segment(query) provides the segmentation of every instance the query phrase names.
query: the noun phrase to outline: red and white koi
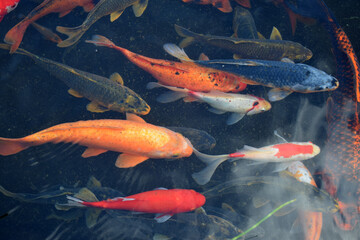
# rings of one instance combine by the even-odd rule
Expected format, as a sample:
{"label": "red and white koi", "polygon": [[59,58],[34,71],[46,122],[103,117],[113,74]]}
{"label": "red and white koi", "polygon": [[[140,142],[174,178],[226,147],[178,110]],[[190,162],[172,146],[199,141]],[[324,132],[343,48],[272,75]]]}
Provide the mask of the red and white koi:
{"label": "red and white koi", "polygon": [[311,142],[291,142],[287,143],[283,143],[267,146],[260,148],[256,148],[245,145],[242,149],[234,153],[221,155],[209,155],[198,152],[194,148],[194,152],[199,159],[208,165],[208,166],[201,171],[196,173],[192,174],[192,176],[197,183],[201,185],[205,184],[210,181],[211,178],[217,167],[223,162],[229,159],[233,161],[241,159],[245,159],[257,161],[262,162],[274,162],[281,163],[295,161],[300,161],[309,159],[315,156],[320,153],[320,148],[316,145]]}
{"label": "red and white koi", "polygon": [[15,9],[20,1],[21,0],[1,0],[0,3],[0,22],[1,22],[5,15],[9,13]]}
{"label": "red and white koi", "polygon": [[216,114],[222,114],[226,112],[232,112],[232,114],[227,121],[227,125],[231,125],[234,124],[240,120],[246,115],[251,115],[263,112],[268,110],[271,108],[271,104],[269,102],[262,98],[251,95],[230,93],[225,93],[220,91],[214,90],[206,93],[202,92],[192,91],[187,89],[170,86],[163,85],[155,82],[150,82],[147,86],[148,89],[152,89],[158,87],[164,87],[172,91],[163,94],[158,97],[157,100],[162,103],[166,103],[175,101],[181,98],[186,102],[198,101],[207,103],[212,107],[208,110]]}
{"label": "red and white koi", "polygon": [[160,223],[165,222],[175,214],[179,213],[192,211],[204,205],[206,200],[203,195],[193,190],[185,189],[171,189],[159,188],[154,190],[136,194],[125,197],[121,197],[95,202],[86,202],[74,197],[68,196],[68,205],[82,207],[93,207],[106,209],[125,210],[144,213],[156,213],[155,220]]}

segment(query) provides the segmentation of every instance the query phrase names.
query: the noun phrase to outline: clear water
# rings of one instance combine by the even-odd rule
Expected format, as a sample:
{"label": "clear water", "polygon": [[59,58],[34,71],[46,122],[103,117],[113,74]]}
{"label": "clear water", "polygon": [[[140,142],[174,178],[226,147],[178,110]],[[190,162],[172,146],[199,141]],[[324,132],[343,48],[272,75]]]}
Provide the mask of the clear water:
{"label": "clear water", "polygon": [[[76,45],[66,49],[58,48],[51,42],[43,39],[37,31],[29,27],[20,46],[31,52],[85,71],[104,76],[117,72],[123,77],[125,85],[141,95],[153,109],[144,119],[154,125],[191,127],[207,131],[218,141],[216,147],[206,153],[215,154],[228,153],[247,145],[258,147],[273,144],[276,138],[272,132],[279,129],[288,140],[312,141],[323,148],[326,137],[326,120],[321,113],[329,93],[304,94],[293,94],[282,101],[274,103],[271,111],[245,118],[235,125],[225,126],[227,116],[211,114],[205,104],[176,102],[167,104],[156,103],[156,97],[163,91],[159,90],[148,91],[144,86],[155,78],[132,64],[120,53],[110,49],[98,48],[84,42],[94,34],[104,35],[118,45],[145,56],[162,59],[173,59],[162,50],[163,43],[178,43],[181,39],[173,29],[175,23],[201,33],[228,36],[232,35],[232,13],[226,14],[209,5],[186,4],[179,0],[150,0],[145,13],[140,18],[136,18],[129,7],[119,19],[112,23],[105,17],[96,22]],[[207,188],[196,184],[191,177],[192,173],[200,170],[205,166],[195,156],[174,161],[158,160],[149,160],[134,168],[120,170],[113,165],[118,154],[111,152],[87,159],[80,158],[84,147],[60,144],[56,145],[49,144],[29,149],[15,155],[0,158],[0,185],[14,192],[36,193],[49,190],[52,186],[80,187],[85,186],[90,176],[94,176],[104,185],[128,195],[153,189],[158,187],[175,188],[191,188],[201,192]],[[21,137],[59,123],[91,119],[124,119],[124,114],[113,112],[97,114],[86,111],[88,100],[75,98],[68,94],[66,85],[54,78],[28,58],[16,55],[11,56],[1,49],[0,56],[0,137]],[[138,215],[130,216],[126,213],[104,212],[95,226],[89,230],[85,225],[84,211],[74,213],[68,221],[46,218],[53,213],[63,216],[69,212],[57,211],[52,204],[25,203],[0,195],[0,214],[5,213],[14,207],[20,205],[19,209],[12,214],[0,220],[0,239],[152,239],[155,233],[174,234],[173,239],[199,239],[204,230],[199,226],[191,226],[185,215],[174,216],[174,221],[160,225],[147,216]],[[274,25],[279,29],[285,39],[299,42],[313,51],[314,57],[306,63],[334,74],[335,64],[330,50],[331,45],[326,31],[319,25],[307,26],[299,23],[295,36],[291,36],[291,29],[285,10],[261,2],[252,10],[258,30],[268,37]],[[221,203],[228,203],[236,210],[236,217],[225,211],[226,218],[243,231],[270,212],[279,202],[256,209],[252,204],[253,192],[249,191],[225,195],[208,201],[204,207],[210,214],[213,207],[216,215],[221,216]],[[326,2],[351,40],[358,56],[359,42],[359,2],[354,0],[340,1],[328,0]],[[284,216],[270,218],[248,237],[252,239],[303,239],[302,231],[290,230],[298,214],[294,211]],[[212,179],[212,184],[220,183],[235,177],[272,174],[273,164],[248,166],[248,161],[234,163],[226,162],[219,167]],[[51,14],[39,20],[38,23],[54,30],[56,26],[76,26],[82,23],[86,16],[82,9],[78,8],[63,18],[58,18],[57,14]],[[354,231],[346,232],[337,229],[330,214],[324,214],[322,239],[358,239],[359,224]],[[38,3],[23,0],[16,10],[4,18],[0,25],[0,38],[4,37],[7,31],[19,21],[18,14],[28,14]],[[213,47],[194,44],[185,50],[194,59],[203,51],[211,58],[232,58],[231,54]],[[265,97],[267,89],[260,87],[249,87],[247,92]],[[316,170],[316,158],[305,163],[311,171]],[[319,120],[315,126],[313,119],[317,112]]]}

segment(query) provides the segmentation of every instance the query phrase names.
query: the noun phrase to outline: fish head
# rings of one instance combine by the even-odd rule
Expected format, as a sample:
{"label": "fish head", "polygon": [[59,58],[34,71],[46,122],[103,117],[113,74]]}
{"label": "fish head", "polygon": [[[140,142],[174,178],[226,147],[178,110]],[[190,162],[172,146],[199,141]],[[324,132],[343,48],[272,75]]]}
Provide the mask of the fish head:
{"label": "fish head", "polygon": [[323,71],[305,64],[297,64],[298,66],[302,68],[303,72],[305,75],[305,79],[302,84],[301,82],[295,86],[291,86],[294,91],[306,93],[314,92],[331,91],[337,89],[339,85],[339,81],[334,77],[328,74]]}
{"label": "fish head", "polygon": [[307,142],[312,145],[313,149],[313,151],[312,155],[315,156],[319,154],[320,152],[320,147],[316,145],[311,142]]}
{"label": "fish head", "polygon": [[206,200],[205,196],[200,193],[197,192],[193,190],[190,190],[193,196],[194,202],[194,209],[198,208],[204,205],[205,204]]}
{"label": "fish head", "polygon": [[252,102],[252,106],[247,113],[247,115],[251,115],[267,111],[271,109],[271,104],[267,101],[264,99],[259,97],[253,96],[254,97],[254,101]]}
{"label": "fish head", "polygon": [[313,54],[311,50],[305,47],[298,43],[293,43],[297,46],[291,48],[292,50],[292,56],[290,56],[288,57],[297,61],[303,62],[308,60],[312,58]]}

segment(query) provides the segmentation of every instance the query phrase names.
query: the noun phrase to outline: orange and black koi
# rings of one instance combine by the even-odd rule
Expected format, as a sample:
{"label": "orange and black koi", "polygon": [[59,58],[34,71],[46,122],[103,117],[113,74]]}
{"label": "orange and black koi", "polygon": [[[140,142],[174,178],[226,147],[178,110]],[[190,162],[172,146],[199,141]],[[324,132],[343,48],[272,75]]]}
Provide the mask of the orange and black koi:
{"label": "orange and black koi", "polygon": [[323,175],[326,190],[333,196],[341,201],[341,208],[342,218],[335,214],[335,221],[339,227],[345,230],[351,230],[357,223],[359,215],[360,197],[360,137],[359,133],[360,129],[359,111],[360,93],[359,89],[360,79],[360,68],[358,60],[351,43],[346,34],[336,20],[333,14],[322,0],[297,0],[297,8],[286,1],[286,4],[301,15],[317,19],[328,31],[332,40],[333,47],[333,51],[336,57],[337,69],[337,78],[340,82],[340,86],[331,96],[328,101],[327,108],[328,134],[327,145],[325,151],[325,157]]}

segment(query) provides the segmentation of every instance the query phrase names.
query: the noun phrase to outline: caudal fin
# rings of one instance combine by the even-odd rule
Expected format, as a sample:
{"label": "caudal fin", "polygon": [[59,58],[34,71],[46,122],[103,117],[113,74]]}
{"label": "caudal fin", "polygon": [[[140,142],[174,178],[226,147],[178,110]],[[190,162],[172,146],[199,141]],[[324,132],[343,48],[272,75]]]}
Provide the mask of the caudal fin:
{"label": "caudal fin", "polygon": [[26,21],[22,21],[19,23],[7,32],[6,36],[5,34],[4,42],[11,44],[10,52],[11,54],[15,52],[21,43],[25,32],[30,23],[31,22]]}
{"label": "caudal fin", "polygon": [[222,162],[226,161],[229,157],[227,154],[223,155],[209,155],[198,152],[196,149],[193,149],[196,156],[202,161],[207,164],[207,168],[206,166],[202,171],[192,174],[193,179],[200,185],[203,185],[209,182],[216,169]]}
{"label": "caudal fin", "polygon": [[175,24],[175,26],[174,24],[175,30],[179,36],[184,37],[184,39],[180,42],[179,46],[182,48],[184,48],[190,45],[195,41],[195,36],[196,38],[197,34],[187,29]]}
{"label": "caudal fin", "polygon": [[110,47],[115,46],[115,44],[107,38],[103,36],[99,35],[93,35],[91,40],[86,40],[85,42],[87,43],[91,43],[97,46],[105,46]]}
{"label": "caudal fin", "polygon": [[58,26],[56,28],[57,31],[68,36],[68,38],[64,40],[57,44],[58,47],[68,47],[74,44],[82,37],[86,30],[81,26],[76,27],[72,28],[69,28]]}
{"label": "caudal fin", "polygon": [[82,207],[87,207],[84,205],[83,204],[84,201],[74,197],[70,196],[66,196],[68,200],[68,203],[66,204],[67,206]]}
{"label": "caudal fin", "polygon": [[0,155],[6,156],[10,155],[15,154],[27,148],[28,146],[22,142],[21,143],[18,139],[14,139],[0,138]]}

